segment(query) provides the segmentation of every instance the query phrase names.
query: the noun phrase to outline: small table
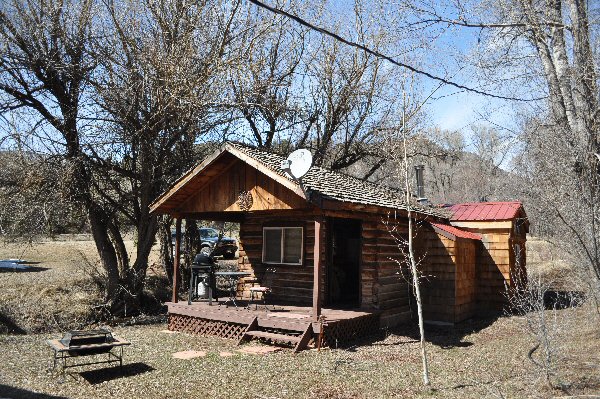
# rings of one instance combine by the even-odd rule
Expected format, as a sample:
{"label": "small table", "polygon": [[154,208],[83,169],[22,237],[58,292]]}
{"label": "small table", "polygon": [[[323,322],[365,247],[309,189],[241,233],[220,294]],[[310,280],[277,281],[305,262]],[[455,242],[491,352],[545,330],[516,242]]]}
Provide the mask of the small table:
{"label": "small table", "polygon": [[237,294],[237,283],[240,278],[245,277],[250,277],[252,273],[246,272],[241,272],[237,271],[233,272],[228,272],[224,271],[222,272],[215,272],[214,275],[218,277],[219,276],[225,278],[228,282],[228,286],[229,298],[226,304],[231,301],[237,309],[238,308],[235,298]]}

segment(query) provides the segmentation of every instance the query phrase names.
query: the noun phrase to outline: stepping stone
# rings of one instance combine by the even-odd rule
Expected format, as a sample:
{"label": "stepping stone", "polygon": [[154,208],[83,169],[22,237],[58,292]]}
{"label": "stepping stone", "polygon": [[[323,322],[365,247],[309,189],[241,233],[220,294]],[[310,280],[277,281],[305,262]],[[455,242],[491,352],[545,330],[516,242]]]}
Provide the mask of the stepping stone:
{"label": "stepping stone", "polygon": [[173,353],[172,357],[178,359],[182,359],[187,360],[199,357],[203,357],[207,355],[205,351],[197,351],[187,350],[189,351],[184,351]]}
{"label": "stepping stone", "polygon": [[245,347],[237,350],[237,352],[248,354],[259,355],[265,355],[271,353],[277,352],[282,350],[282,348],[278,347],[255,346],[254,346],[247,346]]}
{"label": "stepping stone", "polygon": [[164,330],[160,330],[161,333],[170,334],[177,334],[178,332],[179,331]]}

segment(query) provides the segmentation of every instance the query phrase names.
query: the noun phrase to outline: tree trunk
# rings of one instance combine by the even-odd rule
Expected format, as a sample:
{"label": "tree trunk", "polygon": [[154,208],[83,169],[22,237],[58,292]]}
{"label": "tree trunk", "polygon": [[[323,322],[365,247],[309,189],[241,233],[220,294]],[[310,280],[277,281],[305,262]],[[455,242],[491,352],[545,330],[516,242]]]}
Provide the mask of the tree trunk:
{"label": "tree trunk", "polygon": [[160,258],[161,264],[171,286],[173,282],[173,248],[172,233],[171,235],[172,218],[163,215],[158,222],[158,237],[160,248]]}
{"label": "tree trunk", "polygon": [[200,241],[199,232],[196,220],[192,219],[185,219],[185,231],[183,239],[183,245],[184,251],[183,262],[180,269],[181,277],[181,289],[187,292],[191,271],[191,265],[195,256],[200,250]]}
{"label": "tree trunk", "polygon": [[91,230],[102,265],[107,274],[106,289],[106,299],[112,309],[112,301],[119,296],[121,289],[118,258],[109,236],[107,224],[102,211],[93,205],[88,208],[88,218]]}

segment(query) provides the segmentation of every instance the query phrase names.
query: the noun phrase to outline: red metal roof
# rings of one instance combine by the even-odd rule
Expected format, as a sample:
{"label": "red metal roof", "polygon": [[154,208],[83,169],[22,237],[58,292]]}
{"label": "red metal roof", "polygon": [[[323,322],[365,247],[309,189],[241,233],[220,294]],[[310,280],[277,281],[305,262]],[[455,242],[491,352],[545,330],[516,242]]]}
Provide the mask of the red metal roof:
{"label": "red metal roof", "polygon": [[438,229],[451,235],[456,237],[477,240],[481,240],[482,236],[478,234],[463,230],[450,225],[446,225],[437,223],[430,223],[436,230]]}
{"label": "red metal roof", "polygon": [[472,221],[485,220],[489,221],[494,220],[509,220],[517,217],[522,207],[522,203],[517,201],[511,202],[492,202],[470,203],[465,203],[450,205],[443,205],[453,214],[450,218],[451,221]]}

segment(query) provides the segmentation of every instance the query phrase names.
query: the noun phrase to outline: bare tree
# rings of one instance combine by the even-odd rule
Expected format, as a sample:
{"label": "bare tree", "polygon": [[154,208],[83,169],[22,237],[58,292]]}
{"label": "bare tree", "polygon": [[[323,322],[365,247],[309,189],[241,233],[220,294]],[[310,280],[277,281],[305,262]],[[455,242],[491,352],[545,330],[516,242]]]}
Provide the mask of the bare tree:
{"label": "bare tree", "polygon": [[[250,27],[241,33],[241,58],[237,68],[231,68],[229,82],[233,96],[234,110],[239,113],[243,122],[242,126],[246,126],[250,133],[250,140],[260,148],[273,149],[283,152],[290,152],[291,140],[291,133],[297,125],[302,123],[302,99],[297,91],[297,83],[302,66],[305,62],[306,31],[301,29],[293,29],[291,23],[262,10],[249,8],[245,23]],[[295,10],[301,7],[301,3],[297,4],[293,2],[287,7]],[[304,3],[305,6],[313,3]]]}
{"label": "bare tree", "polygon": [[91,171],[83,150],[85,125],[81,124],[84,111],[89,104],[86,97],[86,85],[98,63],[89,54],[93,36],[92,22],[97,12],[97,4],[92,0],[80,2],[51,1],[38,3],[15,0],[1,4],[0,12],[0,90],[2,94],[0,108],[4,111],[27,110],[30,120],[24,120],[22,124],[39,125],[31,130],[36,136],[36,146],[42,145],[63,159],[64,175],[68,182],[66,194],[70,200],[82,206],[85,210],[100,258],[108,273],[109,298],[117,295],[119,277],[116,269],[110,266],[117,263],[109,232],[110,219],[93,194]]}
{"label": "bare tree", "polygon": [[314,121],[313,128],[307,131],[299,140],[299,144],[314,148],[315,163],[336,170],[347,168],[359,161],[369,157],[377,159],[383,156],[379,144],[383,143],[381,131],[389,127],[397,105],[390,92],[391,86],[390,76],[383,71],[381,61],[358,50],[348,49],[336,41],[324,40],[314,56],[315,62],[307,67],[309,76],[314,78],[309,90],[308,114],[313,116],[309,120]]}
{"label": "bare tree", "polygon": [[[119,257],[122,282],[133,296],[140,297],[150,252],[158,226],[155,217],[149,214],[149,206],[171,180],[195,162],[194,141],[215,122],[208,117],[209,104],[214,102],[216,91],[213,83],[228,42],[237,9],[235,5],[228,13],[222,14],[219,2],[210,2],[200,5],[195,2],[144,2],[142,8],[138,2],[107,3],[106,39],[98,43],[96,55],[103,71],[94,82],[99,104],[108,121],[104,146],[90,151],[99,183],[98,191],[105,194],[107,205],[113,207],[116,215],[123,216],[137,229],[137,260],[130,266],[124,252]],[[116,250],[120,253],[122,238],[117,225],[113,234]],[[116,148],[121,153],[119,158],[105,156]],[[103,154],[98,149],[108,147]]]}
{"label": "bare tree", "polygon": [[[374,166],[368,177],[382,165],[385,154],[381,152],[382,133],[388,126],[397,106],[393,90],[394,84],[391,71],[382,67],[382,61],[359,50],[349,48],[335,40],[313,34],[291,21],[258,8],[245,35],[248,45],[244,49],[244,60],[240,64],[240,70],[232,74],[231,82],[237,110],[249,135],[249,140],[261,147],[284,153],[299,147],[309,147],[315,155],[315,163],[337,170],[348,168],[360,161],[367,160]],[[339,16],[327,11],[322,2],[317,1],[279,5],[292,13],[307,14],[318,20],[334,19],[338,21],[337,31],[348,30],[377,48],[389,46],[389,39],[384,30],[373,32],[365,22],[365,10],[358,1],[353,12]]]}
{"label": "bare tree", "polygon": [[81,231],[85,223],[85,214],[74,204],[66,199],[62,194],[65,190],[56,188],[68,182],[60,178],[62,171],[62,165],[61,160],[24,151],[17,148],[12,148],[5,151],[0,151],[0,235],[6,239],[21,238],[33,239],[42,234],[50,235]]}
{"label": "bare tree", "polygon": [[421,257],[417,257],[414,241],[418,230],[416,225],[415,201],[410,182],[410,165],[408,140],[410,129],[408,123],[410,116],[418,113],[425,102],[418,104],[412,108],[412,114],[409,114],[409,104],[407,100],[407,94],[403,91],[403,111],[401,123],[396,135],[392,135],[387,143],[394,157],[394,163],[397,179],[400,180],[406,206],[406,214],[408,226],[407,236],[405,236],[394,215],[394,219],[388,218],[384,223],[402,255],[404,259],[392,259],[399,265],[399,275],[403,277],[407,265],[410,274],[408,278],[416,301],[422,363],[423,382],[426,386],[430,385],[428,360],[424,325],[423,310],[421,295],[421,280],[424,276],[421,271],[420,265],[426,254]]}
{"label": "bare tree", "polygon": [[[149,214],[149,203],[195,159],[195,140],[218,122],[207,116],[207,111],[220,91],[214,78],[220,71],[232,35],[238,3],[231,5],[217,1],[198,4],[194,2],[94,2],[30,2],[15,0],[0,7],[0,34],[2,50],[0,57],[0,87],[3,112],[29,111],[25,124],[33,126],[24,140],[35,150],[42,149],[61,159],[65,171],[68,199],[85,210],[107,280],[107,302],[112,313],[134,312],[139,309],[150,250],[157,230],[156,218]],[[123,240],[123,231],[131,226],[136,230],[136,260],[131,264]]]}

